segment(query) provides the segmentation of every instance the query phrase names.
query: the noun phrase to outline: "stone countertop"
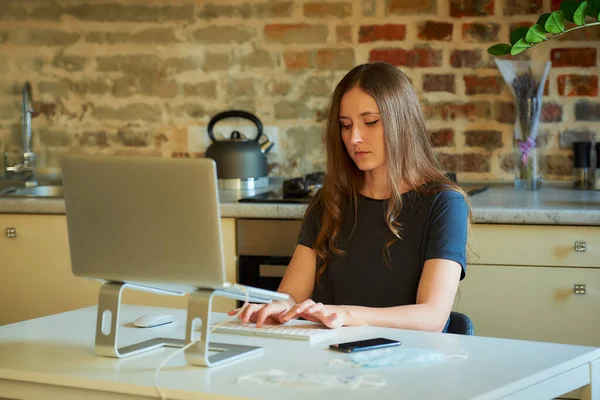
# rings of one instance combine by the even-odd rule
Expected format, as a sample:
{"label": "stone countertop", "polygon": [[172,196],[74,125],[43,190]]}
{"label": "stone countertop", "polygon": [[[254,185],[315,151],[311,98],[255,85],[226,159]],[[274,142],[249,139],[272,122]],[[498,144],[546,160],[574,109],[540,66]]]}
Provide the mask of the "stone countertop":
{"label": "stone countertop", "polygon": [[[471,197],[473,217],[474,223],[507,224],[579,225],[600,226],[600,191],[583,191],[571,189],[567,184],[547,184],[538,191],[517,191],[510,185],[493,185],[485,191]],[[306,204],[239,203],[237,199],[270,190],[271,186],[257,191],[223,191],[219,193],[221,205],[221,216],[232,218],[291,219],[301,219],[306,209]],[[59,214],[65,214],[64,201],[60,199],[24,198],[0,197],[0,213]]]}

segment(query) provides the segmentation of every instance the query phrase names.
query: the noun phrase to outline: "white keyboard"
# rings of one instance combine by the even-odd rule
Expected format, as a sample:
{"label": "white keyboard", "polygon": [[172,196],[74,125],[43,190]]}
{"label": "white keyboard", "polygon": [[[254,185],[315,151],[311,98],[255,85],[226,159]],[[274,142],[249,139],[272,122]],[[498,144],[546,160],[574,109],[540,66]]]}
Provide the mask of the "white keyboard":
{"label": "white keyboard", "polygon": [[[284,325],[264,325],[258,329],[254,323],[243,324],[243,321],[235,320],[227,323],[215,329],[214,333],[233,334],[269,337],[285,339],[300,340],[313,342],[336,335],[336,331],[328,328],[320,328],[316,325],[300,321],[290,321]],[[289,325],[290,322],[296,322]]]}

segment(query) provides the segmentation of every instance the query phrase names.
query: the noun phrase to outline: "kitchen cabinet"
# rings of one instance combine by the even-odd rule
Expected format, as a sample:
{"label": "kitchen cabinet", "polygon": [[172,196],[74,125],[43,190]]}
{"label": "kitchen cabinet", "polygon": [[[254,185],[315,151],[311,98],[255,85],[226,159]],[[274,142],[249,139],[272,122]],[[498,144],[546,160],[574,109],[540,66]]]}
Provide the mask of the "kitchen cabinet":
{"label": "kitchen cabinet", "polygon": [[[468,315],[473,321],[476,335],[505,338],[593,346],[600,347],[600,231],[600,227],[484,224],[474,224],[472,232],[472,245],[468,255],[467,273],[459,288],[454,309]],[[564,396],[568,398],[579,398],[577,391]]]}
{"label": "kitchen cabinet", "polygon": [[[66,219],[66,215],[22,214],[0,214],[0,266],[3,278],[0,293],[0,325],[41,317],[97,304],[100,283],[73,276],[71,271]],[[125,289],[122,299],[124,303],[168,307],[187,308],[187,297],[164,296]],[[235,220],[227,218],[222,219],[223,239],[227,279],[236,282]],[[235,307],[235,300],[216,298],[215,311],[227,311]]]}

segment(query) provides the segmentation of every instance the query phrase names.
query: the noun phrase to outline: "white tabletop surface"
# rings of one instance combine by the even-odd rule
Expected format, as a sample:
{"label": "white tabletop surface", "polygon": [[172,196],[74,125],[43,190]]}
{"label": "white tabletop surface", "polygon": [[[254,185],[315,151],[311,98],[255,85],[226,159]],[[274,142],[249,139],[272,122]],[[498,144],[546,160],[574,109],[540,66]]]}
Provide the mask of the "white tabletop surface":
{"label": "white tabletop surface", "polygon": [[[600,349],[585,347],[445,334],[362,327],[358,328],[342,328],[333,338],[315,343],[279,339],[213,334],[214,341],[263,346],[263,354],[214,369],[187,365],[182,353],[172,359],[159,374],[159,383],[170,399],[192,399],[203,393],[211,398],[306,399],[308,395],[318,399],[329,399],[342,393],[345,400],[373,396],[380,398],[441,399],[499,398],[565,371],[600,358]],[[94,355],[95,307],[83,309],[0,327],[0,390],[12,380],[33,382],[99,391],[110,391],[158,398],[153,379],[155,368],[176,349],[165,348],[124,359],[108,358]],[[451,353],[467,351],[467,359],[416,368],[361,368],[328,365],[330,360],[349,356],[326,349],[329,344],[373,337],[385,337],[401,340],[405,348],[413,347],[430,349]],[[384,377],[387,382],[385,387],[353,390],[278,388],[251,383],[237,383],[238,377],[274,368],[289,373],[352,374],[375,374]],[[123,345],[157,336],[184,338],[185,310],[164,309],[124,305],[119,329]],[[178,317],[177,323],[151,329],[134,328],[131,322],[140,315],[165,312]],[[62,398],[71,398],[66,391]]]}

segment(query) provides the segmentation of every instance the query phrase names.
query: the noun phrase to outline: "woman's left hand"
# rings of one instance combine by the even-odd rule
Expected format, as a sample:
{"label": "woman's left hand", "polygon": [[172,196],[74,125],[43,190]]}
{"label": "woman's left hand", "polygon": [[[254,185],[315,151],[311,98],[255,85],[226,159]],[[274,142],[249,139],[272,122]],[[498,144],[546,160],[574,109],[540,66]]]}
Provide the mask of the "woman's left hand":
{"label": "woman's left hand", "polygon": [[297,304],[286,313],[279,318],[280,322],[284,323],[293,318],[300,317],[310,321],[323,324],[330,328],[337,328],[343,326],[345,321],[346,313],[344,308],[340,306],[324,305],[321,303],[316,303],[312,300],[308,299],[301,303]]}

